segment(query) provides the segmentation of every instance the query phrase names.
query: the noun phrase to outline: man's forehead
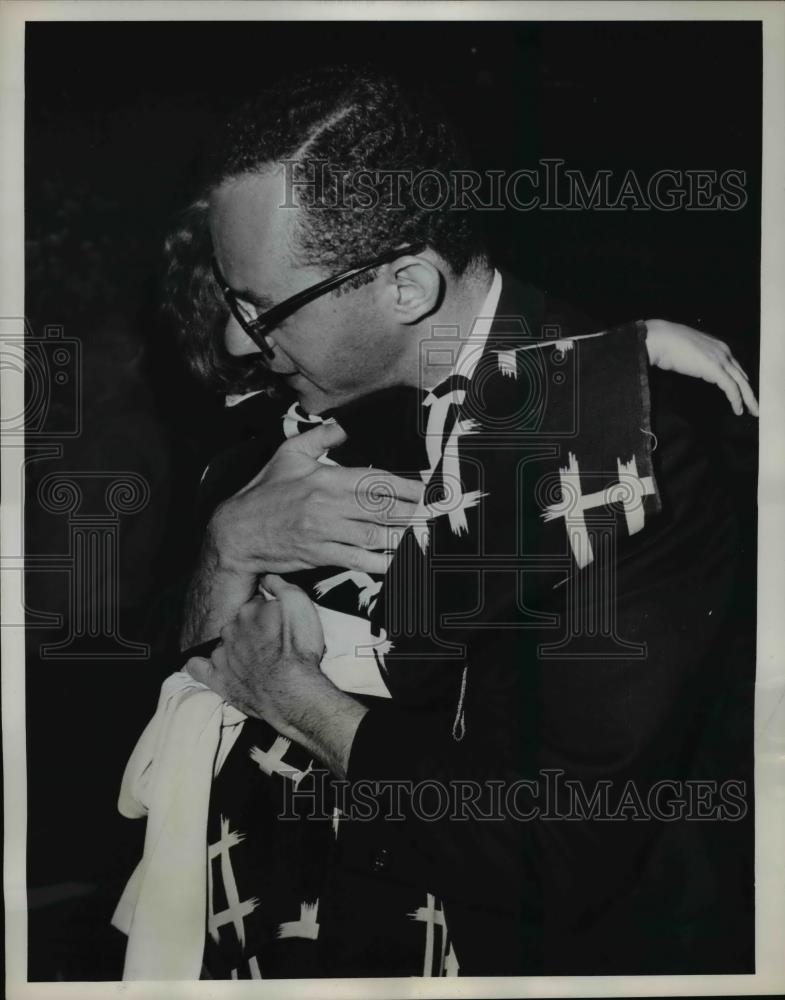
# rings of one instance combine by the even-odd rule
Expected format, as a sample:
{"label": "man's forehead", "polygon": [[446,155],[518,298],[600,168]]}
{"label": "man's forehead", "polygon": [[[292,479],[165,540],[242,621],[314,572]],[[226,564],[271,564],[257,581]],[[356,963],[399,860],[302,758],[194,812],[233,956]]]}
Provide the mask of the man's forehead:
{"label": "man's forehead", "polygon": [[210,197],[209,218],[214,250],[227,278],[232,285],[248,283],[259,275],[261,267],[267,272],[274,260],[288,259],[292,240],[297,209],[285,207],[282,176],[280,172],[271,170],[262,174],[249,174],[227,181],[216,189]]}

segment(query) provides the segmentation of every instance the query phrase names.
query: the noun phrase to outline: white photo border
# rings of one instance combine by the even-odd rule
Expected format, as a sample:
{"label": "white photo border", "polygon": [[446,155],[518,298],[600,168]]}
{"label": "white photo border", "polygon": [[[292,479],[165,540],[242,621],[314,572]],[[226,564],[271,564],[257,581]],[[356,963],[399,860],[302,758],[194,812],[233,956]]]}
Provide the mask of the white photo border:
{"label": "white photo border", "polygon": [[[785,592],[784,496],[785,462],[781,431],[785,424],[785,154],[785,5],[775,2],[517,2],[490,0],[481,3],[417,0],[413,2],[341,2],[330,0],[281,3],[243,0],[2,0],[0,7],[0,199],[0,318],[24,317],[24,81],[25,23],[33,21],[175,21],[444,20],[449,21],[740,20],[761,22],[763,34],[763,115],[759,513],[758,574],[758,643],[755,721],[756,877],[756,971],[755,975],[407,979],[363,979],[182,983],[27,983],[25,687],[24,627],[11,624],[2,627],[2,723],[5,816],[4,883],[6,915],[6,992],[10,1000],[125,997],[130,998],[284,998],[556,997],[754,995],[785,993],[785,638],[782,596]],[[2,442],[2,553],[22,554],[23,505],[21,447]],[[2,622],[23,621],[22,573],[3,575]],[[20,371],[0,370],[3,417],[23,412],[23,383]]]}

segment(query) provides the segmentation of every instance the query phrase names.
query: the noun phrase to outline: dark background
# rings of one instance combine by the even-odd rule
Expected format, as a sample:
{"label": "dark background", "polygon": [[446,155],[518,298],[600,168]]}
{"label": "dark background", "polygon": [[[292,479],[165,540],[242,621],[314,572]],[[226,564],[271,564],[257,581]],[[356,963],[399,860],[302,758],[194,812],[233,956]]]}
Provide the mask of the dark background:
{"label": "dark background", "polygon": [[[121,519],[119,600],[122,635],[152,645],[146,660],[89,659],[51,660],[39,648],[68,634],[68,595],[64,573],[28,574],[28,869],[30,892],[30,979],[118,979],[122,948],[106,922],[141,849],[143,824],[118,817],[115,804],[124,762],[154,705],[160,681],[172,668],[162,655],[164,626],[177,620],[177,576],[186,570],[192,498],[202,466],[221,440],[220,404],[191,385],[158,309],[162,241],[174,215],[193,194],[202,144],[226,111],[286,72],[329,61],[364,61],[427,80],[465,129],[477,168],[511,171],[554,156],[588,176],[609,168],[617,181],[631,168],[644,179],[660,169],[746,170],[748,203],[741,211],[539,211],[486,214],[490,242],[497,259],[524,278],[581,307],[601,325],[657,315],[695,325],[730,342],[756,387],[759,336],[761,39],[759,24],[735,23],[191,23],[28,23],[26,50],[26,193],[27,314],[34,337],[54,323],[82,344],[82,434],[65,442],[59,459],[28,457],[27,552],[42,557],[67,551],[67,519],[42,511],[35,490],[50,471],[135,471],[152,486],[147,508]],[[699,775],[751,776],[755,606],[754,588],[756,433],[753,418],[734,419],[716,391],[691,382],[689,405],[710,428],[742,517],[744,572],[738,595],[737,669],[697,766]],[[752,950],[752,822],[721,837],[706,833],[707,870],[684,885],[697,900],[682,939],[713,956],[711,972],[749,972]],[[59,398],[49,411],[52,437],[73,418],[75,399]],[[35,612],[58,612],[66,616],[63,630],[35,628]]]}

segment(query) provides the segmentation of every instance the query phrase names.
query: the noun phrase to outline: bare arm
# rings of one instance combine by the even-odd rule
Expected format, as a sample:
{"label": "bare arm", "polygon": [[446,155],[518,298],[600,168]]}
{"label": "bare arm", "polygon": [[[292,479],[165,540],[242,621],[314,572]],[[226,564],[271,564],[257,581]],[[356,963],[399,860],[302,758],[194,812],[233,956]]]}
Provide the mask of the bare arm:
{"label": "bare arm", "polygon": [[197,566],[190,580],[185,598],[181,634],[181,648],[186,649],[207,641],[218,635],[222,627],[235,616],[241,607],[252,598],[256,588],[257,575],[234,571],[221,564],[220,554],[209,526],[202,545]]}
{"label": "bare arm", "polygon": [[[222,626],[230,622],[255,592],[260,574],[283,573],[321,566],[332,566],[378,574],[386,572],[391,552],[401,535],[400,526],[409,522],[423,493],[421,483],[375,470],[346,468],[319,463],[318,458],[347,439],[345,433],[336,423],[327,423],[283,443],[270,461],[251,482],[218,506],[208,525],[197,565],[187,590],[180,647],[187,648],[217,636]],[[378,503],[381,492],[387,502]]]}
{"label": "bare arm", "polygon": [[647,335],[646,344],[650,365],[703,380],[716,385],[724,392],[737,416],[743,414],[745,407],[754,416],[758,416],[758,405],[747,376],[725,342],[687,326],[660,319],[646,320]]}

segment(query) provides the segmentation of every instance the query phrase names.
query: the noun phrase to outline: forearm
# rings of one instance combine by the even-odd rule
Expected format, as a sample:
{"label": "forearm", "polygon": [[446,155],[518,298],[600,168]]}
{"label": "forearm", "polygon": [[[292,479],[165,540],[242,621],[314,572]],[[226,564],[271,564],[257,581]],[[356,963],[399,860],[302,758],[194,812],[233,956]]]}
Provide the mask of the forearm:
{"label": "forearm", "polygon": [[338,778],[345,778],[355,734],[367,709],[352,697],[336,687],[322,674],[310,672],[296,679],[287,692],[287,704],[285,708],[286,722],[276,726],[282,734],[294,740],[315,756]]}
{"label": "forearm", "polygon": [[257,579],[255,575],[230,569],[223,565],[218,551],[211,536],[208,532],[201,550],[198,564],[192,576],[187,589],[184,602],[181,633],[181,648],[185,649],[216,637],[227,623],[232,620],[239,610],[255,593]]}

